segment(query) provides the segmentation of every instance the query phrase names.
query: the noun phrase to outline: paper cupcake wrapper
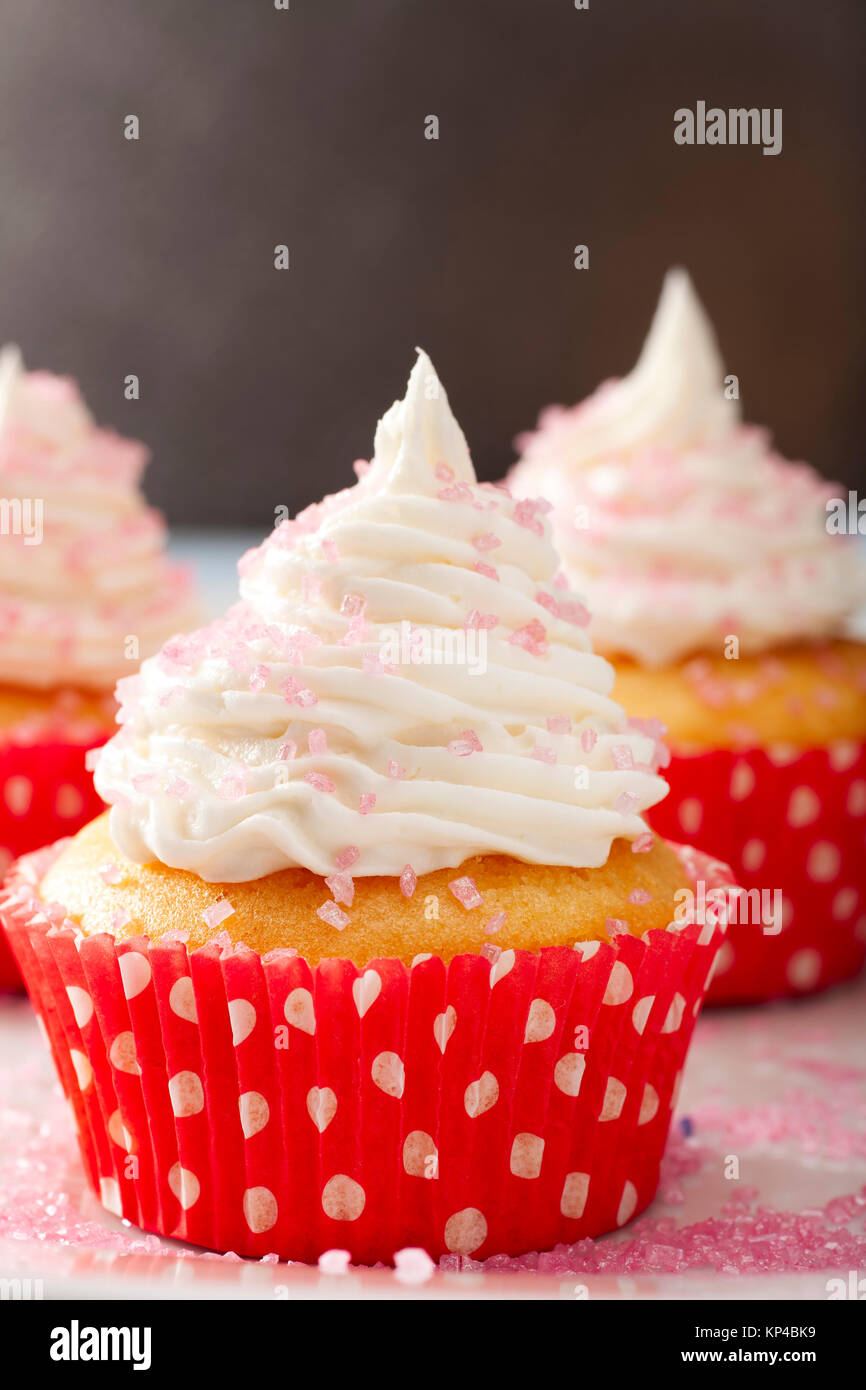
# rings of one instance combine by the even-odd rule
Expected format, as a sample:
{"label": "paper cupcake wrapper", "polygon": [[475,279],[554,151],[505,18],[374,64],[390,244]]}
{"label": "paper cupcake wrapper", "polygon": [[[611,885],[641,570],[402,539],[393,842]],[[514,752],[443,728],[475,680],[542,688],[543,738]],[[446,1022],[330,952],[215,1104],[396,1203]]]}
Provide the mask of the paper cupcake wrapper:
{"label": "paper cupcake wrapper", "polygon": [[866,744],[841,742],[827,748],[804,751],[780,747],[739,752],[713,751],[691,756],[674,755],[665,775],[671,786],[670,795],[650,813],[650,822],[661,835],[684,838],[727,861],[744,889],[780,890],[783,897],[782,930],[767,935],[760,927],[731,922],[707,1000],[714,1003],[757,1002],[775,997],[807,994],[851,978],[863,967],[866,949]]}
{"label": "paper cupcake wrapper", "polygon": [[[0,912],[73,1110],[88,1181],[107,1208],[145,1229],[222,1251],[311,1262],[330,1248],[347,1249],[357,1263],[387,1262],[406,1245],[478,1257],[550,1247],[620,1227],[652,1200],[686,1050],[725,929],[716,921],[533,953],[518,950],[415,961],[374,960],[365,970],[337,958],[312,967],[290,950],[259,954],[214,942],[189,954],[181,939],[116,941],[106,934],[86,938],[64,919],[64,909],[40,903],[35,890],[56,848],[20,861],[0,898]],[[682,852],[692,871],[721,884],[731,880],[693,851]]]}
{"label": "paper cupcake wrapper", "polygon": [[[44,741],[27,743],[17,737],[0,742],[0,879],[17,857],[74,833],[103,810],[104,805],[94,790],[92,776],[85,766],[86,753],[106,740],[109,731],[95,729],[76,741],[56,729]],[[22,988],[21,976],[0,929],[0,990]]]}

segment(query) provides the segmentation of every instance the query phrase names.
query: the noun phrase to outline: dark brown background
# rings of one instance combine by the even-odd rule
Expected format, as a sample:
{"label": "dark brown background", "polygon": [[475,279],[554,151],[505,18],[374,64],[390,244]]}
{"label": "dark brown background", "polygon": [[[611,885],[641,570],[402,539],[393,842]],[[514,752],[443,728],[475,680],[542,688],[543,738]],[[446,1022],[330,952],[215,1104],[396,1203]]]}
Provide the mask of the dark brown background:
{"label": "dark brown background", "polygon": [[[862,119],[858,107],[866,6],[859,0],[593,0],[585,13],[569,0],[294,0],[285,14],[269,0],[0,0],[0,335],[20,342],[30,364],[76,373],[101,419],[145,439],[155,450],[147,490],[175,522],[270,524],[276,502],[296,507],[349,480],[351,459],[369,454],[376,417],[402,389],[416,342],[432,352],[484,477],[500,476],[511,459],[511,441],[547,400],[573,401],[634,362],[666,267],[680,261],[691,270],[717,326],[729,369],[739,375],[748,418],[773,426],[780,448],[853,485],[862,455],[857,401],[864,375]],[[754,147],[684,148],[673,144],[673,110],[696,103],[784,108],[784,150],[774,159]],[[125,373],[141,375],[142,401],[123,402]],[[590,272],[573,270],[572,247],[590,244]],[[141,117],[141,141],[123,140],[124,115]],[[273,246],[286,241],[292,269],[274,271]],[[439,115],[440,141],[424,140],[424,115]]]}

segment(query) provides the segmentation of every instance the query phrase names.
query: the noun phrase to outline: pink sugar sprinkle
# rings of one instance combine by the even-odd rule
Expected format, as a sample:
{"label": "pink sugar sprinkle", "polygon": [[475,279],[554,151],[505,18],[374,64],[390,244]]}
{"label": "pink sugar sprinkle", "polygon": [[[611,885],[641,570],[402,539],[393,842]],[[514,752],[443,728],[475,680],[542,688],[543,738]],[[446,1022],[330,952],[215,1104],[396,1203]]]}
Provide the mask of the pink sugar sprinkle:
{"label": "pink sugar sprinkle", "polygon": [[535,745],[531,751],[530,757],[547,765],[555,765],[557,761],[557,754],[555,748]]}
{"label": "pink sugar sprinkle", "polygon": [[628,895],[628,903],[635,905],[646,905],[652,901],[652,895],[644,889],[636,888]]}
{"label": "pink sugar sprinkle", "polygon": [[248,768],[244,765],[239,765],[222,777],[217,788],[217,792],[220,798],[227,800],[236,800],[242,797],[247,790],[248,776]]}
{"label": "pink sugar sprinkle", "polygon": [[591,620],[591,615],[589,609],[577,599],[571,598],[560,600],[558,615],[560,619],[572,625],[584,628],[588,626]]}
{"label": "pink sugar sprinkle", "polygon": [[277,752],[277,758],[281,761],[293,760],[297,753],[297,743],[293,740],[286,740],[279,745]]}
{"label": "pink sugar sprinkle", "polygon": [[311,689],[305,688],[299,691],[295,697],[294,703],[303,708],[308,708],[318,704],[318,697]]}
{"label": "pink sugar sprinkle", "polygon": [[539,656],[545,655],[548,649],[546,639],[547,635],[544,627],[538,619],[533,619],[531,622],[513,631],[508,640],[510,644],[520,647],[532,655]]}
{"label": "pink sugar sprinkle", "polygon": [[495,568],[481,561],[476,561],[473,567],[476,572],[494,581],[499,582],[499,574]]}
{"label": "pink sugar sprinkle", "polygon": [[329,925],[339,930],[343,930],[350,922],[349,916],[339,908],[335,902],[327,901],[317,909],[317,915]]}
{"label": "pink sugar sprinkle", "polygon": [[336,901],[351,907],[354,900],[355,887],[353,877],[345,872],[339,872],[325,878],[325,882]]}
{"label": "pink sugar sprinkle", "polygon": [[326,774],[313,771],[305,773],[303,780],[316,790],[328,794],[332,794],[336,791],[336,787],[333,781]]}
{"label": "pink sugar sprinkle", "polygon": [[354,846],[348,846],[336,854],[335,859],[335,864],[339,870],[346,870],[353,866],[360,858],[360,851],[358,847]]}
{"label": "pink sugar sprinkle", "polygon": [[611,754],[615,768],[622,770],[631,770],[634,766],[634,760],[631,748],[627,745],[621,744],[612,745]]}
{"label": "pink sugar sprinkle", "polygon": [[475,881],[470,877],[464,876],[448,883],[448,886],[453,895],[463,906],[467,911],[479,906],[483,903],[483,898],[477,888]]}
{"label": "pink sugar sprinkle", "polygon": [[135,790],[147,794],[159,791],[161,786],[161,779],[159,774],[153,773],[134,774],[130,779],[132,785]]}
{"label": "pink sugar sprinkle", "polygon": [[589,753],[593,750],[597,742],[597,734],[593,729],[588,728],[582,731],[580,739],[581,745],[584,752]]}
{"label": "pink sugar sprinkle", "polygon": [[364,595],[356,593],[345,593],[341,603],[340,611],[341,615],[351,617],[359,617],[363,615],[366,607],[367,601]]}
{"label": "pink sugar sprinkle", "polygon": [[337,562],[339,558],[339,551],[336,542],[331,538],[324,538],[321,543],[322,551],[327,561],[332,564]]}
{"label": "pink sugar sprinkle", "polygon": [[407,774],[407,769],[396,761],[392,759],[388,761],[387,770],[388,777],[395,780],[401,780],[406,778]]}
{"label": "pink sugar sprinkle", "polygon": [[553,587],[557,588],[559,590],[566,590],[569,586],[569,582],[565,573],[561,570],[558,570],[551,581]]}
{"label": "pink sugar sprinkle", "polygon": [[178,800],[186,800],[192,795],[193,789],[190,783],[178,777],[173,777],[166,788],[166,795]]}
{"label": "pink sugar sprinkle", "polygon": [[494,614],[482,614],[478,609],[472,609],[465,619],[462,626],[464,630],[482,629],[483,630],[493,630],[499,623],[499,618]]}
{"label": "pink sugar sprinkle", "polygon": [[288,675],[280,684],[280,691],[284,696],[287,701],[293,701],[296,695],[301,688],[300,682],[293,675]]}
{"label": "pink sugar sprinkle", "polygon": [[118,883],[122,877],[122,873],[118,865],[112,863],[102,866],[99,870],[99,874],[105,884],[109,885],[113,885]]}
{"label": "pink sugar sprinkle", "polygon": [[652,832],[646,831],[639,835],[632,843],[632,853],[645,853],[650,851],[653,847],[655,838]]}
{"label": "pink sugar sprinkle", "polygon": [[499,960],[503,953],[502,948],[491,942],[485,942],[480,949],[479,954],[493,965]]}
{"label": "pink sugar sprinkle", "polygon": [[417,883],[417,876],[410,864],[404,866],[399,878],[401,892],[408,899],[413,896]]}
{"label": "pink sugar sprinkle", "polygon": [[472,502],[472,493],[467,483],[461,481],[445,487],[437,493],[437,499],[452,502]]}
{"label": "pink sugar sprinkle", "polygon": [[481,552],[488,552],[503,545],[501,539],[492,533],[484,533],[473,536],[472,541],[474,548]]}
{"label": "pink sugar sprinkle", "polygon": [[221,899],[204,910],[201,915],[207,926],[211,929],[215,929],[230,916],[234,914],[235,909],[227,899]]}
{"label": "pink sugar sprinkle", "polygon": [[362,656],[362,670],[365,675],[370,676],[381,676],[384,672],[384,668],[379,654],[367,653],[366,651]]}
{"label": "pink sugar sprinkle", "polygon": [[270,667],[263,664],[258,664],[254,668],[249,677],[249,687],[251,691],[258,692],[264,689],[268,682],[270,675]]}
{"label": "pink sugar sprinkle", "polygon": [[538,590],[535,595],[535,601],[549,612],[555,617],[559,617],[560,605],[559,600],[542,590]]}
{"label": "pink sugar sprinkle", "polygon": [[130,922],[131,918],[129,911],[121,907],[112,913],[109,923],[109,928],[111,932],[117,932],[121,930]]}
{"label": "pink sugar sprinkle", "polygon": [[304,575],[301,584],[302,601],[306,604],[314,603],[320,599],[322,592],[322,585],[321,580],[316,577],[309,575]]}
{"label": "pink sugar sprinkle", "polygon": [[544,526],[537,516],[538,505],[537,500],[525,499],[517,502],[513,515],[513,520],[519,525],[530,530],[539,537],[544,535]]}
{"label": "pink sugar sprinkle", "polygon": [[319,727],[310,731],[308,735],[308,741],[309,753],[314,756],[325,755],[328,750],[327,737],[325,731]]}
{"label": "pink sugar sprinkle", "polygon": [[455,756],[462,757],[468,756],[474,752],[483,752],[482,744],[473,730],[464,730],[459,737],[449,742],[447,746],[448,752]]}
{"label": "pink sugar sprinkle", "polygon": [[369,814],[375,808],[376,802],[376,798],[375,794],[369,793],[361,793],[359,800],[359,814],[364,815]]}
{"label": "pink sugar sprinkle", "polygon": [[547,717],[546,724],[548,732],[559,735],[567,735],[571,733],[572,727],[572,722],[569,716],[556,715]]}
{"label": "pink sugar sprinkle", "polygon": [[448,482],[452,481],[455,475],[453,469],[442,460],[435,465],[434,474],[437,479],[444,482]]}
{"label": "pink sugar sprinkle", "polygon": [[624,815],[629,815],[634,811],[639,799],[637,795],[631,791],[624,791],[618,795],[613,805],[613,810],[618,813]]}
{"label": "pink sugar sprinkle", "polygon": [[609,917],[605,919],[605,927],[609,936],[614,936],[628,934],[629,930],[628,923],[623,919]]}
{"label": "pink sugar sprinkle", "polygon": [[486,934],[494,934],[498,932],[505,923],[507,916],[506,911],[499,911],[491,916],[484,925],[483,929]]}
{"label": "pink sugar sprinkle", "polygon": [[356,616],[351,619],[345,634],[338,640],[338,645],[344,647],[357,645],[366,640],[368,632],[368,624],[363,616]]}

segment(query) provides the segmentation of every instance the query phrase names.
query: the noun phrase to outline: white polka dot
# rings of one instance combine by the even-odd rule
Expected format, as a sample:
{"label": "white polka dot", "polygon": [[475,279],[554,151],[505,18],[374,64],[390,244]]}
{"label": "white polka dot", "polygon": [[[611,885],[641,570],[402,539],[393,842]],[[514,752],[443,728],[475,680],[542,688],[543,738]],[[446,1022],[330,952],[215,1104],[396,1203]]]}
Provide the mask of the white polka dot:
{"label": "white polka dot", "polygon": [[241,1094],[239,1098],[239,1110],[242,1129],[246,1138],[250,1138],[261,1131],[268,1123],[270,1115],[269,1106],[266,1099],[261,1093],[254,1091],[249,1091]]}
{"label": "white polka dot", "polygon": [[141,1071],[137,1060],[134,1035],[130,1030],[117,1035],[111,1045],[109,1052],[109,1059],[112,1065],[118,1070],[131,1075],[140,1075]]}
{"label": "white polka dot", "polygon": [[484,1242],[487,1236],[487,1222],[480,1210],[473,1207],[468,1207],[450,1216],[445,1224],[444,1241],[448,1250],[453,1253],[467,1256],[473,1254]]}
{"label": "white polka dot", "polygon": [[121,1112],[118,1108],[111,1115],[108,1122],[108,1132],[114,1143],[127,1152],[132,1152],[134,1145],[133,1136],[124,1124]]}
{"label": "white polka dot", "polygon": [[143,954],[135,951],[129,951],[118,957],[118,961],[124,994],[127,999],[131,999],[137,996],[146,988],[150,981],[152,973],[149,961]]}
{"label": "white polka dot", "polygon": [[101,1177],[99,1181],[101,1203],[106,1210],[119,1217],[123,1215],[122,1201],[119,1183],[115,1177]]}
{"label": "white polka dot", "polygon": [[433,958],[431,953],[420,953],[413,957],[411,964],[412,968]]}
{"label": "white polka dot", "polygon": [[857,889],[849,886],[838,891],[834,897],[831,910],[833,919],[840,923],[849,921],[856,913],[859,902],[859,894]]}
{"label": "white polka dot", "polygon": [[169,1171],[168,1176],[168,1186],[184,1210],[188,1210],[198,1201],[201,1189],[199,1180],[193,1172],[182,1167],[180,1163],[175,1163]]}
{"label": "white polka dot", "polygon": [[530,1005],[524,1035],[524,1043],[531,1043],[544,1041],[553,1034],[556,1024],[556,1017],[552,1006],[542,998],[534,998]]}
{"label": "white polka dot", "polygon": [[70,1059],[75,1072],[79,1090],[83,1092],[89,1087],[93,1079],[93,1071],[88,1057],[79,1050],[73,1048],[70,1052]]}
{"label": "white polka dot", "polygon": [[821,808],[820,801],[814,789],[808,786],[801,786],[794,789],[789,798],[787,810],[787,822],[793,828],[800,828],[814,823],[819,817]]}
{"label": "white polka dot", "polygon": [[767,850],[765,842],[757,838],[751,838],[745,842],[742,849],[741,856],[742,867],[749,873],[757,872],[765,862]]}
{"label": "white polka dot", "polygon": [[79,1028],[84,1028],[90,1020],[93,1014],[93,1003],[90,994],[84,989],[78,986],[68,986],[66,992],[69,998],[75,1020]]}
{"label": "white polka dot", "polygon": [[257,1017],[255,1008],[250,1002],[242,998],[238,998],[229,1002],[228,1009],[233,1044],[236,1048],[250,1035],[255,1026]]}
{"label": "white polka dot", "polygon": [[709,976],[707,981],[726,972],[733,966],[735,959],[734,949],[730,941],[724,941],[719,950],[711,967]]}
{"label": "white polka dot", "polygon": [[746,762],[738,761],[733,767],[730,784],[730,793],[731,799],[738,802],[747,799],[751,794],[755,786],[756,778],[751,765]]}
{"label": "white polka dot", "polygon": [[326,1183],[322,1195],[322,1206],[325,1213],[330,1219],[340,1221],[355,1221],[360,1217],[364,1209],[366,1197],[363,1187],[351,1177],[338,1173]]}
{"label": "white polka dot", "polygon": [[312,993],[307,988],[296,988],[290,992],[285,1002],[284,1009],[285,1018],[290,1025],[311,1036],[315,1034],[316,1028],[316,1021]]}
{"label": "white polka dot", "polygon": [[866,915],[859,918],[854,927],[854,934],[858,941],[866,942]]}
{"label": "white polka dot", "polygon": [[363,1018],[379,996],[382,986],[382,981],[378,972],[373,969],[368,969],[353,982],[352,991],[355,1004],[359,1017]]}
{"label": "white polka dot", "polygon": [[849,788],[846,805],[848,814],[854,817],[860,817],[866,815],[866,780],[855,780]]}
{"label": "white polka dot", "polygon": [[616,1218],[616,1223],[619,1228],[630,1220],[635,1211],[637,1204],[637,1190],[631,1182],[627,1181],[624,1186],[623,1191]]}
{"label": "white polka dot", "polygon": [[776,767],[781,768],[793,764],[800,756],[800,750],[796,745],[783,743],[775,743],[768,746],[766,750],[768,760]]}
{"label": "white polka dot", "polygon": [[670,1110],[674,1110],[678,1102],[683,1076],[683,1072],[681,1069],[677,1074],[675,1078],[670,1101]]}
{"label": "white polka dot", "polygon": [[71,820],[79,818],[83,812],[84,806],[83,797],[80,790],[74,785],[66,783],[58,786],[55,795],[55,813],[61,819]]}
{"label": "white polka dot", "polygon": [[336,1113],[338,1105],[337,1098],[333,1090],[328,1087],[321,1088],[314,1086],[308,1091],[306,1099],[307,1109],[311,1119],[321,1133],[326,1129],[333,1119]]}
{"label": "white polka dot", "polygon": [[545,1144],[544,1139],[531,1133],[519,1133],[514,1137],[510,1158],[510,1171],[514,1176],[529,1180],[538,1178],[540,1174]]}
{"label": "white polka dot", "polygon": [[168,1085],[170,1100],[174,1115],[179,1118],[185,1118],[200,1113],[204,1107],[204,1092],[200,1078],[193,1071],[180,1071],[170,1078]]}
{"label": "white polka dot", "polygon": [[811,880],[816,883],[826,883],[831,882],[839,875],[841,859],[838,847],[827,841],[818,841],[812,846],[807,858],[807,872]]}
{"label": "white polka dot", "polygon": [[407,1135],[403,1145],[403,1166],[406,1173],[411,1176],[434,1178],[438,1177],[438,1153],[432,1137],[424,1131],[414,1130]]}
{"label": "white polka dot", "polygon": [[613,965],[603,999],[603,1004],[615,1006],[625,1002],[632,996],[634,985],[633,978],[627,964],[617,960]]}
{"label": "white polka dot", "polygon": [[601,1112],[599,1118],[601,1122],[607,1122],[618,1118],[622,1111],[627,1095],[627,1088],[620,1080],[611,1076],[607,1081]]}
{"label": "white polka dot", "polygon": [[685,999],[681,994],[675,993],[661,1029],[661,1033],[670,1033],[678,1030],[681,1025],[685,1008]]}
{"label": "white polka dot", "polygon": [[633,1024],[637,1032],[642,1035],[646,1026],[653,1005],[657,996],[653,995],[645,996],[637,1001],[632,1011],[632,1018]]}
{"label": "white polka dot", "polygon": [[464,1107],[469,1118],[475,1118],[492,1108],[499,1099],[499,1086],[496,1077],[489,1071],[485,1071],[478,1079],[467,1086],[464,1095]]}
{"label": "white polka dot", "polygon": [[375,1085],[386,1094],[398,1098],[402,1097],[405,1085],[405,1071],[403,1061],[396,1053],[389,1051],[383,1051],[374,1058],[371,1068],[371,1076]]}
{"label": "white polka dot", "polygon": [[243,1197],[243,1215],[252,1234],[262,1234],[272,1229],[278,1219],[278,1208],[275,1196],[266,1186],[256,1186],[245,1190]]}
{"label": "white polka dot", "polygon": [[838,740],[831,744],[829,748],[829,762],[834,771],[839,772],[847,771],[856,764],[860,755],[861,745],[854,741]]}
{"label": "white polka dot", "polygon": [[578,953],[582,959],[582,963],[585,963],[594,957],[600,948],[600,942],[596,940],[588,941],[576,941],[573,950]]}
{"label": "white polka dot", "polygon": [[786,975],[790,984],[798,990],[806,990],[811,988],[817,983],[821,970],[821,957],[818,951],[813,949],[804,949],[794,953],[789,960],[786,969]]}
{"label": "white polka dot", "polygon": [[638,1125],[649,1123],[657,1113],[659,1105],[659,1097],[657,1091],[650,1083],[646,1083],[639,1113]]}
{"label": "white polka dot", "polygon": [[576,1097],[579,1093],[586,1064],[586,1059],[582,1054],[573,1052],[563,1055],[556,1064],[554,1071],[554,1083],[560,1091],[569,1096]]}
{"label": "white polka dot", "polygon": [[677,813],[680,826],[688,834],[694,834],[699,831],[703,818],[703,806],[697,798],[686,798],[680,803]]}
{"label": "white polka dot", "polygon": [[11,814],[17,817],[24,817],[28,812],[32,802],[34,788],[31,779],[23,775],[15,775],[6,779],[3,788],[4,799]]}
{"label": "white polka dot", "polygon": [[570,1219],[581,1219],[585,1209],[590,1179],[589,1174],[582,1172],[571,1172],[566,1177],[560,1203],[560,1210],[562,1215]]}
{"label": "white polka dot", "polygon": [[491,970],[490,977],[490,987],[492,988],[507,975],[508,975],[513,968],[515,963],[515,951],[510,949],[503,951],[494,964]]}
{"label": "white polka dot", "polygon": [[188,975],[176,980],[170,989],[169,1000],[170,1008],[178,1017],[193,1023],[197,1022],[197,1011],[192,980]]}
{"label": "white polka dot", "polygon": [[457,1014],[453,1005],[448,1005],[443,1013],[438,1014],[434,1020],[433,1027],[434,1038],[440,1050],[444,1054],[448,1042],[454,1031],[457,1021]]}

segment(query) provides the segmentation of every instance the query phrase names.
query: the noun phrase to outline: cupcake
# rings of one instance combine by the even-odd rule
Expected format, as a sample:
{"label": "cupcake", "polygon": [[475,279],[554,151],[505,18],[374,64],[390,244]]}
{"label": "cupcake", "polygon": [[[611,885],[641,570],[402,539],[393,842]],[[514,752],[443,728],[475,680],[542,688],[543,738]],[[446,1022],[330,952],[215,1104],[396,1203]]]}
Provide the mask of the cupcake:
{"label": "cupcake", "polygon": [[788,462],[773,452],[766,432],[741,423],[737,378],[726,376],[711,327],[684,271],[669,272],[647,341],[631,375],[605,384],[582,406],[544,411],[536,431],[517,441],[523,456],[508,480],[516,494],[540,493],[552,502],[551,521],[567,577],[592,610],[592,640],[617,668],[616,696],[632,717],[658,716],[668,728],[673,757],[667,773],[673,793],[650,817],[661,834],[684,836],[725,859],[751,894],[750,922],[732,922],[709,997],[719,1002],[754,1001],[817,990],[856,974],[866,954],[866,911],[862,859],[866,804],[866,648],[849,633],[848,619],[866,595],[865,570],[853,540],[831,533],[832,489],[806,464]]}
{"label": "cupcake", "polygon": [[144,1228],[226,1252],[311,1261],[338,1247],[363,1264],[391,1260],[402,1247],[474,1257],[544,1248],[621,1226],[651,1201],[687,1046],[724,931],[730,876],[724,866],[652,835],[641,815],[666,792],[658,768],[667,750],[610,699],[614,671],[590,649],[584,607],[554,582],[558,566],[541,503],[514,503],[501,488],[477,484],[466,444],[429,360],[420,353],[405,395],[379,422],[372,463],[357,463],[358,483],[283,523],[240,563],[241,601],[213,625],[171,642],[119,688],[121,730],[99,754],[95,786],[112,808],[69,841],[19,861],[7,885],[1,912],[72,1106],[89,1181],[107,1208]]}
{"label": "cupcake", "polygon": [[[115,725],[114,683],[141,656],[152,654],[175,631],[198,620],[186,575],[164,560],[165,531],[160,516],[145,506],[137,484],[147,456],[143,446],[96,427],[73,382],[42,372],[24,373],[16,348],[0,352],[0,792],[0,867],[4,872],[13,858],[78,829],[103,806],[84,767],[87,750],[107,740]],[[0,988],[21,983],[0,934]]]}

